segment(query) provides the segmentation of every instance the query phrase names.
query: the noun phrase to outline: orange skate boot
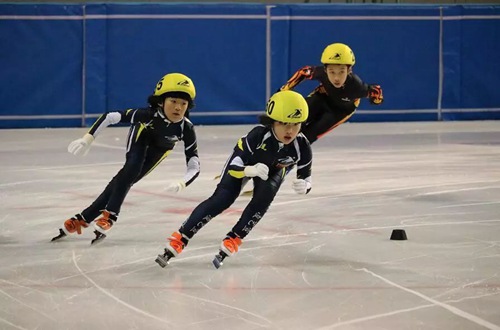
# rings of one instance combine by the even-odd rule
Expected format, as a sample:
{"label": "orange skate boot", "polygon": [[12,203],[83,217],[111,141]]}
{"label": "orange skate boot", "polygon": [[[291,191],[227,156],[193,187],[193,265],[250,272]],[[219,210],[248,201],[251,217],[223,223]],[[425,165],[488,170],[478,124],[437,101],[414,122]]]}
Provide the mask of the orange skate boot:
{"label": "orange skate boot", "polygon": [[187,245],[188,239],[178,232],[174,232],[168,239],[169,241],[164,250],[164,254],[157,257],[155,261],[163,268],[167,266],[171,258],[175,257],[182,252],[185,246]]}
{"label": "orange skate boot", "polygon": [[237,253],[242,243],[242,240],[238,237],[233,238],[233,237],[228,236],[222,241],[219,253],[213,260],[213,264],[217,269],[221,267],[223,265],[223,261],[226,257],[231,256]]}
{"label": "orange skate boot", "polygon": [[95,228],[94,234],[97,236],[91,241],[91,245],[101,242],[105,237],[106,239],[106,235],[112,227],[114,223],[117,219],[117,216],[113,213],[110,212],[106,210],[105,209],[102,213],[101,217],[96,220],[94,224],[94,230]]}
{"label": "orange skate boot", "polygon": [[65,221],[62,228],[59,229],[59,235],[51,239],[53,240],[50,241],[56,241],[68,235],[76,233],[79,235],[82,233],[82,228],[87,228],[88,224],[85,220],[81,214],[78,214],[73,217]]}

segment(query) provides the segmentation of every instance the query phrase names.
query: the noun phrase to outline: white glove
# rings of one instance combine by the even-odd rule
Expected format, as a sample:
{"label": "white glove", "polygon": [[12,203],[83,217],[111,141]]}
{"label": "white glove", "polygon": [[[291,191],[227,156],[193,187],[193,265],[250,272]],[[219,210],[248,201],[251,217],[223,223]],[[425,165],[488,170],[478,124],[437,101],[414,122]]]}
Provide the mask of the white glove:
{"label": "white glove", "polygon": [[297,194],[306,194],[311,187],[311,183],[303,179],[295,179],[292,184],[292,187]]}
{"label": "white glove", "polygon": [[67,149],[69,153],[72,153],[73,155],[80,156],[84,156],[89,152],[90,148],[91,145],[94,140],[94,138],[91,134],[87,133],[81,138],[73,141],[69,144]]}
{"label": "white glove", "polygon": [[173,183],[168,186],[165,190],[169,192],[177,193],[183,190],[186,186],[184,182],[182,181],[174,183]]}
{"label": "white glove", "polygon": [[246,166],[244,169],[244,173],[246,177],[254,177],[258,176],[260,178],[265,181],[268,179],[268,174],[269,170],[268,166],[262,163],[257,163],[257,164],[250,166]]}

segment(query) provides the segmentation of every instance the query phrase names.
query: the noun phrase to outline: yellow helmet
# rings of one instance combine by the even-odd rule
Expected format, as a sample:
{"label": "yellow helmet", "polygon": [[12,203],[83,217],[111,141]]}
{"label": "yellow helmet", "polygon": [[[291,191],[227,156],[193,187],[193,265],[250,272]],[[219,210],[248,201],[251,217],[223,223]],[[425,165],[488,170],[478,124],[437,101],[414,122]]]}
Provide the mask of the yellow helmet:
{"label": "yellow helmet", "polygon": [[341,64],[353,66],[355,63],[355,57],[353,52],[350,47],[344,44],[340,43],[335,43],[327,46],[324,50],[321,57],[321,62],[326,65],[329,64]]}
{"label": "yellow helmet", "polygon": [[276,121],[287,123],[300,123],[307,120],[309,112],[307,103],[302,95],[294,91],[288,90],[280,91],[274,94],[269,100],[266,107],[266,112],[267,116]]}
{"label": "yellow helmet", "polygon": [[164,94],[168,92],[183,92],[189,95],[192,101],[195,99],[196,93],[195,87],[191,79],[185,75],[180,73],[171,73],[162,77],[158,82],[154,91],[154,96],[159,96]]}

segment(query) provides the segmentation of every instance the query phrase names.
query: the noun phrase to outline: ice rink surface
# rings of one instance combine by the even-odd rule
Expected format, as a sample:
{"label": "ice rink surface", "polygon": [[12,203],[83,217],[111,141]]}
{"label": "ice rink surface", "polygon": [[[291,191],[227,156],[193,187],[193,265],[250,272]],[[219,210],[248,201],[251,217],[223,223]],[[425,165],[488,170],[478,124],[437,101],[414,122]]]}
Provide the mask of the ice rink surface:
{"label": "ice rink surface", "polygon": [[[216,271],[211,262],[225,234],[235,223],[250,198],[242,196],[223,214],[214,219],[197,234],[183,253],[162,270],[154,261],[172,231],[176,230],[197,204],[211,195],[218,182],[214,180],[239,137],[247,132],[251,126],[197,126],[202,172],[197,181],[178,195],[165,192],[164,187],[184,176],[185,164],[181,143],[156,170],[132,188],[124,204],[118,221],[106,240],[96,246],[91,246],[92,230],[51,243],[63,221],[91,203],[122,165],[127,128],[107,128],[96,140],[88,156],[80,159],[66,152],[67,143],[83,135],[85,129],[0,130],[0,329],[100,329],[427,329],[500,329],[500,122],[474,122],[344,124],[314,144],[313,189],[307,196],[295,195],[291,187],[292,172],[266,215],[245,240],[239,253],[229,259]],[[405,229],[408,241],[389,240],[392,229]]]}

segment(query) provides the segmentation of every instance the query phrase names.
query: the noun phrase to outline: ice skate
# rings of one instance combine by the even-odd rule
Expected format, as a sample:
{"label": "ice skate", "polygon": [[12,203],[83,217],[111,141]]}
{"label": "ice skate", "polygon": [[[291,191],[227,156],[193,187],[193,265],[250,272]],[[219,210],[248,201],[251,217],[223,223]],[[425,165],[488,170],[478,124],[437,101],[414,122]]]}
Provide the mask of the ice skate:
{"label": "ice skate", "polygon": [[223,263],[224,259],[228,256],[227,254],[220,250],[219,253],[214,258],[212,262],[215,268],[218,269],[223,265]]}
{"label": "ice skate", "polygon": [[169,264],[169,260],[174,257],[181,253],[187,243],[185,243],[186,239],[178,232],[174,232],[168,239],[169,241],[165,249],[163,254],[158,255],[155,261],[157,263],[163,268]]}
{"label": "ice skate", "polygon": [[175,257],[169,250],[165,248],[163,254],[159,254],[155,260],[155,261],[160,267],[164,268],[169,264],[169,260],[174,257]]}
{"label": "ice skate", "polygon": [[51,242],[57,241],[71,234],[74,234],[75,232],[79,235],[81,234],[82,230],[82,228],[87,228],[88,226],[88,222],[87,224],[81,215],[77,215],[65,221],[62,228],[59,229],[59,234],[51,239]]}
{"label": "ice skate", "polygon": [[112,227],[117,218],[116,215],[113,214],[106,210],[104,210],[101,217],[95,221],[94,226],[94,234],[97,236],[91,241],[91,245],[94,245],[101,242],[101,241],[107,237],[107,234]]}
{"label": "ice skate", "polygon": [[67,236],[61,228],[59,230],[59,234],[51,239],[51,242],[57,241]]}
{"label": "ice skate", "polygon": [[91,241],[91,245],[97,245],[95,244],[99,243],[107,237],[106,234],[104,234],[96,230],[95,229],[94,234],[97,236]]}
{"label": "ice skate", "polygon": [[238,237],[234,238],[230,237],[227,237],[222,241],[221,246],[219,252],[214,258],[212,262],[215,267],[215,268],[219,269],[223,264],[224,259],[237,253],[242,243],[241,239]]}

